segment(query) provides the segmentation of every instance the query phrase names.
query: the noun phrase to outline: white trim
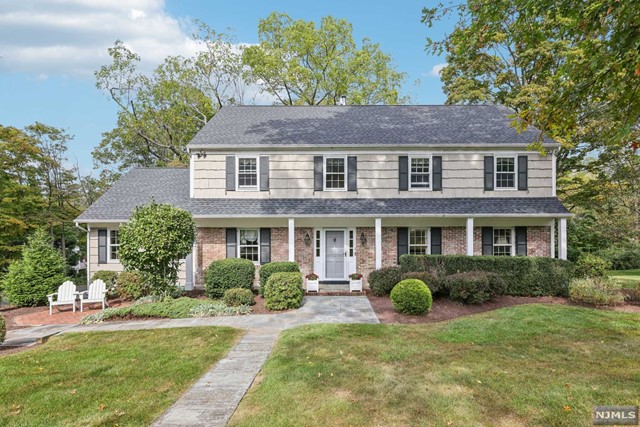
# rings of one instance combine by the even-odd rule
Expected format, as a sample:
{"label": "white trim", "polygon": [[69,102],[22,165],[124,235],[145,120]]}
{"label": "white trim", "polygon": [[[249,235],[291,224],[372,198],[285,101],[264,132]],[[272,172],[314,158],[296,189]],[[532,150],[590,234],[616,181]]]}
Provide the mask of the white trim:
{"label": "white trim", "polygon": [[[235,168],[235,177],[236,191],[259,191],[260,187],[260,164],[259,155],[236,155]],[[239,160],[242,159],[255,159],[256,163],[256,186],[240,186],[239,181]]]}
{"label": "white trim", "polygon": [[[431,154],[427,155],[421,155],[418,154],[414,155],[408,155],[408,181],[409,191],[432,191],[433,181],[433,167],[432,156]],[[429,187],[413,187],[411,179],[412,172],[411,171],[411,163],[413,158],[420,159],[428,159],[429,163]]]}
{"label": "white trim", "polygon": [[474,256],[474,218],[471,217],[466,219],[466,256]]}
{"label": "white trim", "polygon": [[[425,246],[426,249],[425,254],[430,255],[431,253],[431,240],[430,235],[431,227],[409,227],[408,230],[408,244],[407,246],[408,254],[411,254],[411,248],[412,246],[416,247],[420,247]],[[411,232],[417,230],[425,230],[426,234],[426,245],[411,245]]]}
{"label": "white trim", "polygon": [[558,241],[559,239],[558,246],[559,244],[558,251],[558,258],[563,260],[567,260],[567,222],[566,218],[560,218],[558,235],[559,234]]}
{"label": "white trim", "polygon": [[289,218],[288,221],[288,261],[295,262],[295,222],[294,218]]}
{"label": "white trim", "polygon": [[[257,230],[257,249],[258,249],[257,253],[258,257],[257,261],[253,261],[255,265],[260,265],[261,253],[261,235],[260,237],[261,232],[259,227],[255,228],[256,227],[245,227],[243,228],[237,228],[236,233],[236,257],[240,259],[240,246],[241,248],[240,232],[250,230]],[[253,245],[241,245],[245,247],[250,246],[255,246]]]}
{"label": "white trim", "polygon": [[[518,164],[517,155],[513,155],[509,154],[501,155],[494,154],[494,190],[502,191],[505,190],[512,191],[518,189]],[[513,158],[514,162],[514,187],[497,187],[497,175],[498,174],[497,167],[497,162],[498,158]],[[505,171],[500,173],[506,173]]]}
{"label": "white trim", "polygon": [[556,189],[557,185],[557,177],[556,150],[553,150],[552,153],[552,196],[556,197],[557,193]]}
{"label": "white trim", "polygon": [[555,219],[553,219],[551,223],[550,230],[551,234],[550,235],[550,246],[551,252],[550,250],[550,255],[551,259],[556,257],[555,252],[555,223]]}
{"label": "white trim", "polygon": [[379,218],[375,218],[375,270],[382,268],[382,233],[381,218],[377,217]]}
{"label": "white trim", "polygon": [[[348,159],[346,155],[324,155],[323,158],[323,191],[329,191],[327,192],[336,191],[347,191],[348,187]],[[344,159],[344,188],[327,188],[326,184],[327,180],[326,181],[327,173],[327,163],[326,165],[328,159]]]}
{"label": "white trim", "polygon": [[190,173],[189,171],[190,178],[189,183],[190,181],[190,198],[194,198],[194,182],[195,178],[194,176],[195,166],[195,162],[193,158],[195,156],[191,155],[190,156]]}

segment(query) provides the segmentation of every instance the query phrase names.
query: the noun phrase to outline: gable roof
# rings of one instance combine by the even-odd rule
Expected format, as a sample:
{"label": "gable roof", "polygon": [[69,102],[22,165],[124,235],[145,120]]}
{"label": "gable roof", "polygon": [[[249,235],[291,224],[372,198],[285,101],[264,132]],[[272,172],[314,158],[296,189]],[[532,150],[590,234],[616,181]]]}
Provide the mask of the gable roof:
{"label": "gable roof", "polygon": [[[538,140],[539,131],[534,128],[518,133],[512,124],[513,111],[503,106],[495,105],[377,105],[375,106],[239,106],[223,107],[196,135],[188,145],[190,149],[281,147],[354,146],[518,146],[525,146]],[[557,145],[550,139],[545,137],[544,144]]]}

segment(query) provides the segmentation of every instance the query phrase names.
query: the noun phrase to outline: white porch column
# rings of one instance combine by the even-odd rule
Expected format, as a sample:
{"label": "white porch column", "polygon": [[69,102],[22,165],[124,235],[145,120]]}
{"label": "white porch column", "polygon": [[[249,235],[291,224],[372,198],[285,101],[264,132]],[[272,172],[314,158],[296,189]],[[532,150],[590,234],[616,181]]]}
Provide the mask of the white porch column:
{"label": "white porch column", "polygon": [[474,218],[467,218],[466,223],[466,255],[470,256],[474,256]]}
{"label": "white porch column", "polygon": [[375,269],[379,269],[382,268],[382,237],[381,222],[381,218],[375,218]]}
{"label": "white porch column", "polygon": [[559,244],[558,251],[558,258],[565,260],[567,259],[567,222],[566,218],[560,218],[559,223],[559,230],[558,235],[559,233],[558,241],[559,239],[558,246]]}
{"label": "white porch column", "polygon": [[550,237],[550,255],[551,259],[556,257],[555,252],[555,230],[556,222],[554,218],[551,223],[550,232],[551,232]]}
{"label": "white porch column", "polygon": [[295,229],[294,227],[295,223],[294,218],[289,218],[288,221],[288,260],[291,262],[295,262]]}

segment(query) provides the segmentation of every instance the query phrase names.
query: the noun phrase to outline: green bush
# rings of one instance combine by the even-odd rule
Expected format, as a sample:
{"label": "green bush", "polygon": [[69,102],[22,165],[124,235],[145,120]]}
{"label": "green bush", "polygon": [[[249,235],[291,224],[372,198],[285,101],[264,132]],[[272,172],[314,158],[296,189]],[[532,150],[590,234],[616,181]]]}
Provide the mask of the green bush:
{"label": "green bush", "polygon": [[401,313],[411,315],[420,315],[426,313],[431,309],[432,303],[432,295],[428,287],[423,281],[416,279],[405,279],[396,284],[390,293],[390,297],[395,309]]}
{"label": "green bush", "polygon": [[300,272],[299,265],[295,262],[273,262],[262,265],[259,270],[260,283],[260,287],[259,291],[260,295],[264,296],[264,288],[269,278],[273,273],[282,272]]}
{"label": "green bush", "polygon": [[401,280],[411,279],[415,279],[419,280],[423,282],[428,286],[432,296],[445,293],[446,289],[444,289],[442,283],[442,279],[432,273],[428,272],[408,272],[401,275]]}
{"label": "green bush", "polygon": [[149,286],[146,285],[142,276],[139,272],[131,271],[132,272],[125,271],[118,276],[116,284],[116,291],[119,297],[128,300],[136,300],[142,297],[150,295],[151,290]]}
{"label": "green bush", "polygon": [[605,259],[592,254],[584,254],[577,260],[575,268],[576,275],[580,277],[604,277],[609,269],[611,268],[611,263]]}
{"label": "green bush", "polygon": [[0,314],[0,344],[2,344],[5,338],[6,334],[6,325],[4,317]]}
{"label": "green bush", "polygon": [[369,286],[373,294],[377,296],[382,296],[389,295],[394,286],[402,280],[402,273],[400,268],[396,267],[388,267],[373,271],[369,274],[368,279]]}
{"label": "green bush", "polygon": [[58,287],[66,280],[67,265],[60,253],[52,245],[49,235],[43,230],[37,230],[30,239],[23,251],[23,258],[11,264],[3,280],[2,286],[4,297],[12,304],[23,307],[43,305],[47,303],[47,295],[57,291]]}
{"label": "green bush", "polygon": [[439,255],[403,255],[400,259],[401,268],[403,272],[425,271],[433,272],[441,277],[468,271],[479,271],[492,272],[500,275],[508,287],[505,294],[519,296],[567,296],[569,283],[573,275],[573,266],[571,262],[545,257],[509,257],[487,256]]}
{"label": "green bush", "polygon": [[454,274],[447,277],[443,280],[445,286],[449,291],[449,295],[451,299],[467,304],[482,304],[491,300],[498,295],[504,294],[507,286],[499,274],[479,271],[466,272]]}
{"label": "green bush", "polygon": [[109,287],[110,287],[116,284],[119,273],[114,271],[106,270],[100,270],[95,272],[91,278],[92,282],[96,280],[101,280]]}
{"label": "green bush", "polygon": [[234,288],[225,291],[223,299],[224,303],[228,306],[234,307],[244,305],[249,305],[249,306],[254,304],[254,296],[253,292],[249,289],[241,288]]}
{"label": "green bush", "polygon": [[266,308],[270,310],[283,310],[300,307],[303,298],[302,279],[302,275],[298,272],[278,272],[272,274],[265,285],[264,294]]}
{"label": "green bush", "polygon": [[252,261],[246,259],[236,258],[230,258],[226,259],[213,261],[206,270],[205,275],[205,290],[207,295],[211,298],[222,298],[226,289],[239,288],[252,289],[255,273],[255,266]]}
{"label": "green bush", "polygon": [[624,296],[620,293],[619,288],[612,280],[600,277],[588,277],[586,278],[574,279],[571,283],[569,290],[569,296],[572,301],[589,304],[597,306],[610,306],[620,304],[624,301]]}
{"label": "green bush", "polygon": [[595,254],[610,262],[612,270],[621,270],[640,269],[640,245],[635,244],[627,246],[619,247],[614,246],[598,252]]}

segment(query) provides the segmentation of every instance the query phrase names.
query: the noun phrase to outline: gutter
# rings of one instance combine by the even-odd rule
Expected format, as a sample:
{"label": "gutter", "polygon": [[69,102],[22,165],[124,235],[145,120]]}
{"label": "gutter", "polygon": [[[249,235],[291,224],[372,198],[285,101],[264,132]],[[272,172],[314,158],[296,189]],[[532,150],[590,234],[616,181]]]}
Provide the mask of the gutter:
{"label": "gutter", "polygon": [[[387,145],[383,146],[373,146],[370,144],[299,144],[291,143],[289,144],[245,144],[241,146],[229,144],[191,144],[187,145],[187,150],[212,150],[229,149],[246,151],[252,149],[270,149],[274,150],[299,149],[313,149],[317,150],[336,149],[365,149],[373,151],[393,149],[395,151],[403,149],[423,150],[427,148],[433,149],[442,148],[453,148],[467,150],[471,150],[475,148],[491,148],[495,149],[508,148],[519,148],[525,151],[530,144],[517,143],[493,144],[478,143],[472,144],[446,143],[438,144]],[[542,147],[553,148],[557,148],[562,146],[558,143],[552,142],[550,143],[542,143]]]}

